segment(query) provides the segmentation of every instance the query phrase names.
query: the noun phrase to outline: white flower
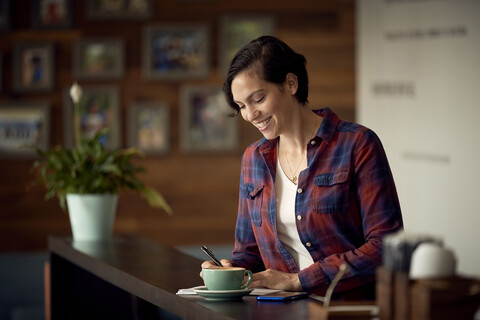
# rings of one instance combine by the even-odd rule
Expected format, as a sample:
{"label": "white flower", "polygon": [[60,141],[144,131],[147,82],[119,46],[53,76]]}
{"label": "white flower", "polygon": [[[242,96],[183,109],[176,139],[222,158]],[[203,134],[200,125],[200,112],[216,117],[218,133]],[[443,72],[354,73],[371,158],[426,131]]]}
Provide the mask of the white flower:
{"label": "white flower", "polygon": [[82,94],[82,89],[78,84],[77,82],[74,82],[70,89],[70,95],[72,99],[75,104],[79,102],[81,98]]}

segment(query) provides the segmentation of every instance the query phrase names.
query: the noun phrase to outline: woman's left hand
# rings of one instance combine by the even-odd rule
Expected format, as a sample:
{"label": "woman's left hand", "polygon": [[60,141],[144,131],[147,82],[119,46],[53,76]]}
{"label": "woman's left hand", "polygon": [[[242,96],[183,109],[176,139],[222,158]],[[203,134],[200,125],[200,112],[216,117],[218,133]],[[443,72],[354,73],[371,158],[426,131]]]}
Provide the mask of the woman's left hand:
{"label": "woman's left hand", "polygon": [[259,287],[289,291],[302,291],[303,289],[297,273],[287,273],[270,269],[266,269],[268,270],[253,274],[252,281],[249,287]]}

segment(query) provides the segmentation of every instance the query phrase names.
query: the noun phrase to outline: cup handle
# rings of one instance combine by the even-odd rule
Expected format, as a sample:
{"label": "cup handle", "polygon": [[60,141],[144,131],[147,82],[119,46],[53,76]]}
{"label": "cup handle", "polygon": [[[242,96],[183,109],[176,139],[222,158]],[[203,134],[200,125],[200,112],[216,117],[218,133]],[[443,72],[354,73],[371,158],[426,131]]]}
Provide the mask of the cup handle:
{"label": "cup handle", "polygon": [[245,274],[246,273],[248,277],[247,281],[241,288],[242,290],[248,288],[248,287],[250,284],[252,280],[252,272],[249,270],[245,270]]}

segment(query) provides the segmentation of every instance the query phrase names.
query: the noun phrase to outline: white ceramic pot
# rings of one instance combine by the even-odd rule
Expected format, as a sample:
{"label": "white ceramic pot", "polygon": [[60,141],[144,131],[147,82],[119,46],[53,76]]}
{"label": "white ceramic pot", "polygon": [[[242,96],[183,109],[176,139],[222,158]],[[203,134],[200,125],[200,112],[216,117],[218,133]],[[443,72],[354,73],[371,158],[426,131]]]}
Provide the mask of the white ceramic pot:
{"label": "white ceramic pot", "polygon": [[432,279],[452,276],[455,274],[456,262],[456,258],[452,250],[441,246],[437,244],[427,242],[419,245],[414,251],[411,258],[410,273],[410,279]]}
{"label": "white ceramic pot", "polygon": [[73,238],[76,241],[98,241],[110,239],[112,235],[118,199],[118,194],[67,194],[66,198]]}

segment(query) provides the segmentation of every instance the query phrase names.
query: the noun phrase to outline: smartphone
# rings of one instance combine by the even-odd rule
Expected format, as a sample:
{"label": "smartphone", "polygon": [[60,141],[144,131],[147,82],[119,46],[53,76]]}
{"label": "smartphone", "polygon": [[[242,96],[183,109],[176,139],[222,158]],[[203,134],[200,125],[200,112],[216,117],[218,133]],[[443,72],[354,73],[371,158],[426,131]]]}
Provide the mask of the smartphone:
{"label": "smartphone", "polygon": [[306,292],[291,292],[281,291],[279,292],[272,293],[265,295],[257,296],[257,300],[262,301],[287,301],[308,297],[308,293]]}

